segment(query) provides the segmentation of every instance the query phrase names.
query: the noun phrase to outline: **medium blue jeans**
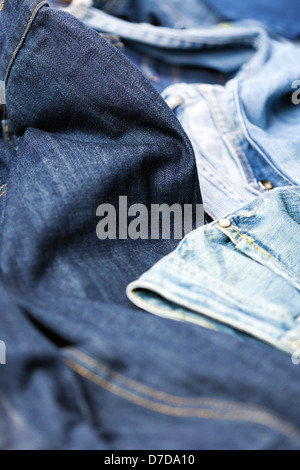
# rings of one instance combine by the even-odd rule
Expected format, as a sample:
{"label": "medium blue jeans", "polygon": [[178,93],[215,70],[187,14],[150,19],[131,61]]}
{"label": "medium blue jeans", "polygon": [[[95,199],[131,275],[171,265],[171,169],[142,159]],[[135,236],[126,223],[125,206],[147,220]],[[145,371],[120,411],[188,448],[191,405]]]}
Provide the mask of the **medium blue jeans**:
{"label": "medium blue jeans", "polygon": [[243,2],[239,0],[206,0],[207,7],[211,7],[213,11],[221,16],[225,19],[230,20],[252,19],[260,22],[271,32],[276,33],[284,37],[293,38],[300,35],[300,27],[298,19],[300,14],[300,6],[299,2],[292,0],[275,0],[271,1],[267,0],[248,0]]}

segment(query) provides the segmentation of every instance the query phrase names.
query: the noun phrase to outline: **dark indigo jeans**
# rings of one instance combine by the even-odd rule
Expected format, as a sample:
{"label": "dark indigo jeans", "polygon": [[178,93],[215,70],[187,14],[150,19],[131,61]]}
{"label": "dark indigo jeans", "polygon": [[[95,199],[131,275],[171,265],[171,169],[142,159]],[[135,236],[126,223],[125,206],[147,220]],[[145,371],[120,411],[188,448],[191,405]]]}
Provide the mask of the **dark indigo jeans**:
{"label": "dark indigo jeans", "polygon": [[0,11],[1,43],[0,75],[7,82],[7,111],[18,139],[16,151],[8,138],[1,141],[0,244],[0,339],[7,344],[7,365],[0,365],[0,446],[5,449],[26,448],[135,449],[300,448],[299,369],[282,353],[192,325],[183,325],[149,315],[132,306],[126,299],[124,287],[177,245],[177,240],[99,240],[96,236],[96,207],[103,202],[117,204],[119,195],[128,195],[128,203],[196,204],[201,202],[199,187],[192,148],[176,117],[144,77],[116,48],[72,17],[32,0],[5,0]]}

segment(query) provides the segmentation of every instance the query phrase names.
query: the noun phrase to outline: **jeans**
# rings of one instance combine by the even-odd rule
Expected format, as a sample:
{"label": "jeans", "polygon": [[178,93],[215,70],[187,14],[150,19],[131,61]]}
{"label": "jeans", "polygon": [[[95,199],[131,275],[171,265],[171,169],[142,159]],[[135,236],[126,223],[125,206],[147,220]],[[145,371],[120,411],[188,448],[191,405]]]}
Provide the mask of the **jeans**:
{"label": "jeans", "polygon": [[178,245],[174,240],[99,240],[96,235],[98,205],[104,203],[117,204],[120,195],[128,194],[128,203],[202,203],[192,147],[177,119],[160,96],[126,57],[99,35],[71,16],[33,0],[6,0],[0,13],[0,75],[7,83],[7,112],[15,130],[18,149],[1,139],[0,246],[0,340],[6,343],[6,365],[0,365],[0,446],[4,449],[123,449],[270,448],[295,449],[300,447],[299,370],[287,356],[258,344],[245,344],[238,338],[189,324],[182,325],[141,312],[126,299],[125,286]]}
{"label": "jeans", "polygon": [[236,73],[241,68],[250,66],[254,67],[256,63],[264,61],[270,40],[264,29],[256,25],[247,27],[243,24],[229,25],[225,27],[218,25],[207,28],[192,28],[180,30],[164,27],[160,27],[149,24],[135,24],[112,16],[95,8],[83,6],[75,10],[67,8],[70,13],[74,14],[87,25],[100,32],[117,35],[136,50],[171,65],[190,67],[204,67],[218,71],[222,73],[231,75]]}
{"label": "jeans", "polygon": [[184,9],[181,0],[165,0],[162,2],[158,0],[93,0],[93,6],[111,15],[125,19],[127,21],[138,23],[148,23],[157,26],[165,26],[169,28],[175,28],[180,29],[205,27],[221,22],[223,18],[203,0],[185,0]]}
{"label": "jeans", "polygon": [[127,290],[129,298],[139,307],[158,315],[180,321],[189,321],[213,329],[234,333],[238,331],[263,341],[290,354],[300,349],[299,303],[300,299],[300,260],[299,256],[300,232],[300,187],[290,188],[284,187],[265,194],[226,218],[194,231],[183,240],[175,252],[163,259],[137,281],[129,285]]}
{"label": "jeans", "polygon": [[300,6],[299,2],[291,0],[275,0],[271,2],[268,0],[248,0],[244,2],[237,0],[206,0],[207,5],[217,14],[228,20],[252,19],[260,22],[271,32],[273,32],[285,37],[292,38],[296,37],[300,35],[300,26],[297,20],[300,13]]}
{"label": "jeans", "polygon": [[214,70],[201,67],[184,66],[172,65],[167,63],[160,59],[157,59],[151,56],[151,51],[149,54],[141,52],[135,49],[133,45],[128,43],[116,35],[101,33],[99,33],[121,51],[140,70],[159,93],[161,93],[172,84],[179,83],[195,83],[197,82],[211,84],[224,84],[226,81],[226,77],[222,74]]}
{"label": "jeans", "polygon": [[[265,50],[265,56],[261,55],[258,61],[252,63],[224,86],[178,84],[171,86],[163,92],[163,96],[174,111],[193,144],[205,208],[212,218],[220,218],[238,209],[263,193],[273,188],[300,184],[300,166],[299,159],[300,145],[299,132],[300,106],[293,101],[294,87],[300,74],[300,49],[291,43],[270,40]],[[273,76],[272,81],[266,81],[266,76]]]}

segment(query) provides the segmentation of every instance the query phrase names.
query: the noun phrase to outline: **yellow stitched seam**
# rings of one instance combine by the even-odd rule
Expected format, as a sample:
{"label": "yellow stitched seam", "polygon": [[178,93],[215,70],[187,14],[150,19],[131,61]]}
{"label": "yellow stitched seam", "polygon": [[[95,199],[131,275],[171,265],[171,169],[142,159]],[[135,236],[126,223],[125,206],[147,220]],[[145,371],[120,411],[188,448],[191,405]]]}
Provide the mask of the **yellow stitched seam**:
{"label": "yellow stitched seam", "polygon": [[6,191],[5,191],[0,194],[0,198],[5,194],[8,192]]}
{"label": "yellow stitched seam", "polygon": [[264,254],[268,257],[271,258],[271,255],[266,252],[266,251],[259,247],[254,244],[252,240],[248,236],[240,234],[240,232],[233,226],[232,225],[233,230],[235,230],[236,234],[237,232],[239,236],[244,239],[256,249]]}
{"label": "yellow stitched seam", "polygon": [[107,375],[119,382],[140,393],[142,393],[158,400],[168,402],[174,405],[194,405],[219,406],[226,407],[229,409],[234,407],[242,407],[243,411],[258,410],[260,407],[247,405],[238,402],[232,403],[220,400],[215,400],[198,397],[194,398],[190,398],[174,396],[147,386],[137,382],[124,376],[93,359],[80,351],[70,347],[69,351],[84,363],[96,369],[100,372]]}
{"label": "yellow stitched seam", "polygon": [[[274,262],[280,266],[280,268],[287,272],[291,276],[295,277],[295,274],[284,266],[275,258],[267,252],[260,247],[254,244],[252,239],[246,235],[242,235],[236,228],[232,226],[232,227],[239,236],[244,239],[252,246],[257,250],[261,252],[270,259]],[[238,243],[239,241],[233,235],[231,231],[227,229],[222,229],[224,230],[230,234],[237,242]]]}
{"label": "yellow stitched seam", "polygon": [[44,0],[37,4],[36,6],[32,13],[32,14],[27,24],[23,34],[21,38],[12,55],[8,65],[6,69],[6,74],[4,75],[7,75],[7,73],[12,62],[15,54],[22,42],[26,34],[27,30],[28,27],[36,11],[39,7],[41,5],[44,3],[46,3],[46,0]]}
{"label": "yellow stitched seam", "polygon": [[91,358],[84,353],[74,348],[69,348],[69,350],[83,362],[92,367],[93,367],[104,374],[109,375],[111,379],[113,379],[137,392],[172,405],[185,406],[216,406],[223,407],[223,411],[241,411],[245,413],[259,413],[273,418],[270,414],[261,407],[253,405],[253,406],[238,402],[230,403],[223,400],[211,399],[198,397],[194,398],[189,398],[174,396],[139,383],[116,372],[92,358]]}
{"label": "yellow stitched seam", "polygon": [[0,187],[0,191],[5,187],[8,185],[6,184],[5,184]]}
{"label": "yellow stitched seam", "polygon": [[5,0],[2,0],[1,7],[0,5],[0,10],[1,12],[4,6]]}
{"label": "yellow stitched seam", "polygon": [[5,125],[5,129],[7,140],[10,144],[9,128],[9,124],[7,124]]}
{"label": "yellow stitched seam", "polygon": [[237,411],[233,412],[226,412],[201,408],[196,409],[190,408],[175,407],[168,405],[156,403],[148,399],[138,396],[131,392],[126,390],[99,376],[73,361],[68,359],[66,363],[70,368],[80,375],[106,390],[132,403],[161,414],[177,417],[184,417],[209,419],[251,422],[280,430],[284,434],[290,436],[297,436],[299,439],[299,434],[294,426],[284,422],[273,416],[260,412],[251,411],[250,413]]}
{"label": "yellow stitched seam", "polygon": [[232,232],[225,228],[222,229],[229,233],[234,240],[238,243],[239,243],[239,241],[232,233]]}

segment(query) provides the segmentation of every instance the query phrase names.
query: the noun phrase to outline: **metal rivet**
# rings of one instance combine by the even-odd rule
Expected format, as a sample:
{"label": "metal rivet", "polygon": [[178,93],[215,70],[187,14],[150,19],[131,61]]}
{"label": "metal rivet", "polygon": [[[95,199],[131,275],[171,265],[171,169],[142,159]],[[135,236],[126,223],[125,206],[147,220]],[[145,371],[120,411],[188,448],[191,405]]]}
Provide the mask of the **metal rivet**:
{"label": "metal rivet", "polygon": [[231,226],[231,221],[228,219],[220,219],[218,222],[219,226],[223,228],[227,228]]}
{"label": "metal rivet", "polygon": [[267,190],[271,190],[275,187],[274,186],[270,181],[265,180],[261,180],[259,183],[262,188]]}

